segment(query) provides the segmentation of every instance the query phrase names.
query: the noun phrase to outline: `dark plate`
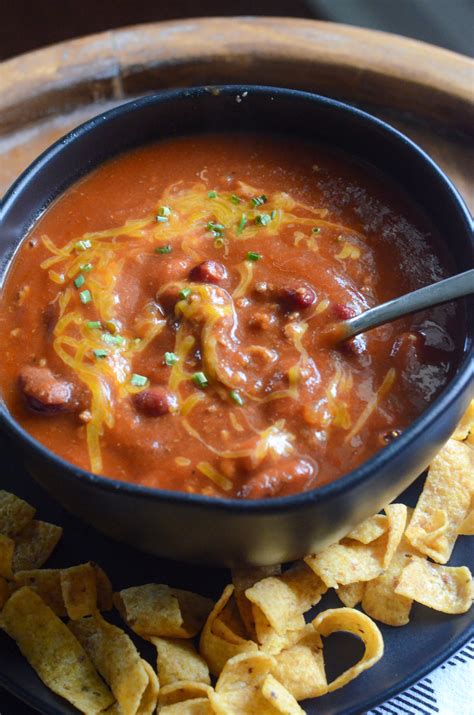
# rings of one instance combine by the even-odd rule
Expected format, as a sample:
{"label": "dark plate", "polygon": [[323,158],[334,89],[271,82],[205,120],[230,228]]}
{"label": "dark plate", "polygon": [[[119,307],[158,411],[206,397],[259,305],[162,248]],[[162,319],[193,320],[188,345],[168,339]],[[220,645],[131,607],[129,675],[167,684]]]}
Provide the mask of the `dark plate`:
{"label": "dark plate", "polygon": [[[0,453],[3,457],[1,487],[17,494],[36,506],[38,518],[64,526],[64,536],[47,566],[64,567],[90,560],[98,562],[108,573],[115,589],[150,582],[166,583],[216,598],[229,580],[229,571],[186,565],[146,555],[109,539],[66,512],[48,496],[26,472],[8,437],[0,435]],[[377,665],[344,688],[321,698],[304,702],[303,707],[309,715],[358,715],[397,694],[425,675],[446,659],[469,639],[474,631],[471,613],[450,617],[415,604],[410,625],[400,628],[381,627],[385,643],[385,655]],[[26,703],[41,712],[50,715],[77,715],[77,710],[49,691],[38,678],[11,639],[0,633],[0,684]],[[327,673],[330,679],[357,660],[361,653],[360,641],[342,634],[335,634],[325,641]],[[467,538],[459,539],[450,565],[468,565],[474,571],[474,551]],[[414,505],[423,483],[422,477],[399,499],[410,505]],[[318,611],[342,605],[331,591],[317,607]],[[154,663],[154,652],[145,642],[135,640],[143,655]]]}

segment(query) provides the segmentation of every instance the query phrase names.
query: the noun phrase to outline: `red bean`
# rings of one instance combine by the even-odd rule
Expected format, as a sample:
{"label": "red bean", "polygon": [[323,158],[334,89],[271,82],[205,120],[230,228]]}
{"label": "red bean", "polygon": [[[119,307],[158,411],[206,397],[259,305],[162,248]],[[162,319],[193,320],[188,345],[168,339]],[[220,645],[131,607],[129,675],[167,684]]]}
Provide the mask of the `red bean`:
{"label": "red bean", "polygon": [[214,260],[206,260],[193,268],[189,275],[191,281],[215,284],[219,284],[227,278],[227,271],[224,265]]}
{"label": "red bean", "polygon": [[65,380],[61,380],[55,377],[49,368],[44,367],[26,366],[20,371],[19,378],[19,387],[29,407],[38,412],[45,414],[53,414],[73,408],[73,386]]}
{"label": "red bean", "polygon": [[348,320],[356,315],[356,311],[349,306],[341,303],[337,303],[333,305],[333,311],[336,317],[341,320]]}
{"label": "red bean", "polygon": [[160,386],[156,386],[144,390],[138,393],[133,396],[133,403],[137,411],[145,416],[154,417],[162,416],[172,411],[178,405],[175,397],[167,388]]}
{"label": "red bean", "polygon": [[303,310],[308,308],[315,303],[317,297],[315,292],[312,287],[307,284],[301,284],[299,285],[282,288],[279,295],[281,303],[286,310],[290,312]]}

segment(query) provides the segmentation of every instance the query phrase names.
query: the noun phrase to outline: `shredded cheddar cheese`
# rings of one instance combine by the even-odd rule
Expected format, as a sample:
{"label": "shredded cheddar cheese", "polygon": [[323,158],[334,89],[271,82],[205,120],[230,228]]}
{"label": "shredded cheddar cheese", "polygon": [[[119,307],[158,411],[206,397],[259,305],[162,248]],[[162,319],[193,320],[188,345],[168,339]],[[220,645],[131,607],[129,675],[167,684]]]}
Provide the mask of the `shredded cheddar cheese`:
{"label": "shredded cheddar cheese", "polygon": [[[247,241],[265,231],[268,236],[277,235],[285,224],[297,227],[294,236],[295,243],[304,242],[309,250],[318,251],[317,239],[312,232],[327,227],[342,233],[358,234],[344,226],[326,221],[327,209],[314,208],[298,202],[285,192],[274,193],[262,202],[237,200],[232,192],[220,191],[210,201],[207,186],[199,182],[188,188],[179,183],[170,186],[160,198],[155,213],[126,221],[123,225],[101,231],[88,232],[59,247],[44,234],[41,240],[51,255],[40,265],[58,287],[59,317],[54,329],[54,351],[90,391],[90,418],[85,426],[91,469],[99,473],[102,468],[101,439],[105,429],[113,427],[117,402],[143,389],[131,381],[134,358],[147,349],[167,324],[157,303],[149,302],[135,317],[134,322],[118,332],[115,328],[117,283],[127,261],[144,253],[171,253],[178,243],[182,250],[196,262],[206,257],[207,246],[217,240],[227,254],[230,241]],[[184,427],[190,435],[204,443],[203,437],[187,420],[191,412],[204,398],[203,391],[182,390],[184,384],[188,385],[194,372],[189,365],[198,337],[201,345],[203,374],[223,397],[236,388],[243,399],[266,402],[287,397],[297,400],[302,370],[308,358],[303,342],[310,318],[328,309],[329,301],[323,297],[307,319],[292,323],[287,336],[298,354],[295,364],[288,371],[288,388],[260,396],[246,394],[244,374],[231,369],[222,357],[222,351],[239,349],[233,332],[237,321],[234,301],[246,295],[254,277],[255,260],[244,260],[238,267],[240,281],[231,296],[219,287],[203,283],[173,282],[161,287],[156,297],[171,287],[187,293],[176,302],[175,313],[178,323],[173,351],[177,361],[170,365],[168,387],[176,396]],[[268,452],[285,455],[291,452],[293,436],[285,432],[280,422],[261,433],[253,454],[259,459]],[[225,490],[228,480],[202,462],[199,469]],[[339,402],[338,413],[333,415],[334,423],[348,429],[350,417]],[[238,194],[242,196],[262,196],[263,192],[240,181]],[[356,247],[346,242],[337,258],[356,258]],[[223,456],[250,455],[250,450],[220,451],[206,445],[212,451]],[[216,336],[216,328],[225,328],[226,338],[225,345]],[[244,429],[233,414],[230,421],[236,433]],[[362,426],[362,415],[350,434]]]}

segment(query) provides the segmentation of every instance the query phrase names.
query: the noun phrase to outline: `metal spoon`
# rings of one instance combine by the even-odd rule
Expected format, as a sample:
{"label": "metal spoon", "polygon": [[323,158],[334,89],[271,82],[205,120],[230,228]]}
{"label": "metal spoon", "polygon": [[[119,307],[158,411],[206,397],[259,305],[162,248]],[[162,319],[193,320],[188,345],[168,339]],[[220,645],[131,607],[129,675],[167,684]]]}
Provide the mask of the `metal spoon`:
{"label": "metal spoon", "polygon": [[454,299],[474,293],[474,268],[462,273],[409,293],[370,309],[354,317],[341,322],[334,326],[331,334],[339,340],[345,340],[384,324],[421,310],[449,302]]}

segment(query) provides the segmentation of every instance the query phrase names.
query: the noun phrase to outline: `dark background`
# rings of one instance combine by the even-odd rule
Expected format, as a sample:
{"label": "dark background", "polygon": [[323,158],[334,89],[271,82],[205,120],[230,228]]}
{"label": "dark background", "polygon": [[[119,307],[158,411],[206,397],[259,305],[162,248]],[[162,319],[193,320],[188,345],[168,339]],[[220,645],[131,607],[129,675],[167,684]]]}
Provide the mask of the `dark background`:
{"label": "dark background", "polygon": [[201,16],[263,15],[303,17],[339,22],[388,31],[416,38],[472,56],[474,33],[474,0],[171,0],[43,0],[0,0],[0,60],[56,42],[113,28],[140,23]]}
{"label": "dark background", "polygon": [[[135,24],[200,16],[260,15],[275,16],[287,16],[332,21],[392,32],[421,40],[472,56],[474,43],[474,0],[224,0],[175,0],[164,2],[160,0],[68,0],[0,0],[0,61],[53,43],[109,29]],[[33,711],[5,692],[0,690],[0,715],[32,715]]]}

